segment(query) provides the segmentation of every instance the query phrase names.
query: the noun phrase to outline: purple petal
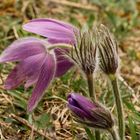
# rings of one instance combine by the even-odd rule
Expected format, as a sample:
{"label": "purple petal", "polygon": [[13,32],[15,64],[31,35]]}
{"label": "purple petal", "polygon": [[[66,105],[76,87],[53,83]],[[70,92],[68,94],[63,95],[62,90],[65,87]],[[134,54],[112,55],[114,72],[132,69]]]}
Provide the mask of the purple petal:
{"label": "purple petal", "polygon": [[84,120],[86,118],[90,118],[90,117],[87,113],[80,109],[70,104],[68,104],[69,109],[77,116],[82,119]]}
{"label": "purple petal", "polygon": [[35,55],[27,58],[19,63],[10,74],[6,80],[5,84],[5,88],[7,89],[11,89],[15,88],[20,85],[23,81],[28,80],[26,79],[30,80],[33,76],[38,78],[38,75],[44,59],[45,58],[45,54],[37,54],[39,55]]}
{"label": "purple petal", "polygon": [[65,74],[73,65],[72,61],[71,63],[70,61],[67,57],[66,59],[66,55],[65,57],[64,54],[65,56],[64,51],[68,51],[65,49],[66,50],[62,49],[55,49],[55,51],[57,62],[56,74],[54,75],[57,77],[59,77]]}
{"label": "purple petal", "polygon": [[36,84],[39,77],[39,73],[37,71],[36,74],[33,75],[28,78],[24,86],[26,89],[35,84],[35,82]]}
{"label": "purple petal", "polygon": [[35,89],[34,89],[30,99],[29,98],[28,109],[27,107],[28,111],[32,111],[35,108],[42,97],[44,93],[44,90],[47,88],[54,77],[56,68],[56,64],[54,56],[51,54],[47,54],[47,55],[45,59],[41,68],[41,71],[39,75],[39,78],[35,87]]}
{"label": "purple petal", "polygon": [[62,39],[54,38],[48,38],[47,41],[52,44],[61,43],[75,44],[75,41],[71,40]]}
{"label": "purple petal", "polygon": [[32,20],[28,23],[24,25],[23,24],[23,29],[25,29],[27,31],[35,33],[43,36],[48,38],[48,40],[49,38],[51,43],[53,42],[58,43],[58,41],[60,41],[59,43],[63,42],[64,44],[64,42],[68,43],[72,43],[75,42],[75,38],[74,31],[78,30],[73,26],[67,23],[62,22],[57,20],[51,19],[35,19],[33,20]]}
{"label": "purple petal", "polygon": [[96,108],[96,104],[95,104],[85,97],[79,94],[72,93],[68,96],[68,100],[70,98],[74,100],[75,100],[82,110],[89,112],[90,110]]}
{"label": "purple petal", "polygon": [[40,53],[45,52],[45,47],[44,43],[45,45],[44,41],[31,37],[27,38],[20,39],[11,44],[2,54],[0,57],[0,62],[15,61],[23,60],[24,59],[30,56],[35,55]]}
{"label": "purple petal", "polygon": [[55,51],[57,61],[60,61],[65,59],[69,60],[70,59],[66,58],[66,54],[69,53],[69,50],[67,49],[56,48],[55,50],[54,48],[54,53]]}
{"label": "purple petal", "polygon": [[19,75],[19,71],[21,70],[20,67],[21,69],[21,64],[18,64],[11,72],[8,76],[6,80],[5,79],[4,88],[8,90],[13,89],[19,86],[25,79],[25,75]]}
{"label": "purple petal", "polygon": [[63,61],[58,61],[57,64],[56,72],[55,76],[58,77],[59,77],[65,74],[73,65],[73,63],[72,63],[67,60],[61,60]]}

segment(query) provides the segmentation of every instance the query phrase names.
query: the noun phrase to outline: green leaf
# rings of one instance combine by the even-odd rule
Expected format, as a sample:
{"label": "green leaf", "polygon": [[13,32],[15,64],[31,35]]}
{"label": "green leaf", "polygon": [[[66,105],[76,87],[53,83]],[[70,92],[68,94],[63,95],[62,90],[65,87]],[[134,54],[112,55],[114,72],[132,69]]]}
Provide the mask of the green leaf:
{"label": "green leaf", "polygon": [[15,91],[7,91],[6,93],[12,96],[13,98],[14,96],[15,101],[14,99],[14,104],[19,107],[23,109],[26,109],[27,102],[25,98],[21,95],[23,93],[16,91],[18,90],[13,90]]}
{"label": "green leaf", "polygon": [[135,123],[130,116],[128,117],[129,123],[130,132],[131,136],[131,140],[137,140],[136,130],[135,127]]}
{"label": "green leaf", "polygon": [[90,129],[86,127],[85,130],[88,136],[89,140],[95,140],[95,138]]}
{"label": "green leaf", "polygon": [[50,127],[50,117],[48,113],[43,113],[45,114],[40,114],[40,116],[36,119],[35,124],[37,128],[43,128],[43,129],[48,127],[49,125]]}

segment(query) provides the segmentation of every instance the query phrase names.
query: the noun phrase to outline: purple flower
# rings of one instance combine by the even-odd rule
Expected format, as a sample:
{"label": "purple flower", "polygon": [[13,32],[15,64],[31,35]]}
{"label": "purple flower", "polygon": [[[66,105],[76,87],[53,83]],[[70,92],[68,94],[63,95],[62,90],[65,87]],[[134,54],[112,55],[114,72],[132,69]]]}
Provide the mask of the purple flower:
{"label": "purple flower", "polygon": [[[65,43],[73,45],[76,42],[75,33],[78,32],[78,29],[70,24],[60,21],[53,19],[49,19],[45,18],[47,19],[34,19],[23,25],[23,29],[30,32],[38,34],[44,37],[47,37],[48,42],[52,44],[59,43]],[[67,58],[63,56],[63,50],[59,48],[60,49],[55,49],[56,57],[57,61],[58,61],[57,65],[57,69],[59,69],[56,73],[57,78],[58,77],[66,73],[73,65],[73,63]]]}
{"label": "purple flower", "polygon": [[26,88],[34,84],[35,84],[35,87],[32,94],[31,98],[30,98],[28,107],[28,111],[32,111],[36,106],[39,101],[43,95],[43,91],[47,88],[51,81],[54,77],[56,72],[56,60],[54,55],[52,51],[47,51],[46,45],[44,41],[34,38],[25,38],[16,41],[9,46],[2,54],[0,58],[0,63],[4,62],[15,61],[19,61],[19,62],[12,71],[7,78],[5,82],[5,88],[8,89],[13,89],[15,88],[24,82],[25,82],[25,86]]}
{"label": "purple flower", "polygon": [[24,25],[23,28],[28,31],[42,35],[48,38],[48,42],[44,40],[38,39],[31,37],[20,39],[11,44],[2,54],[0,57],[0,63],[17,61],[19,62],[12,71],[7,78],[4,85],[6,89],[13,89],[24,83],[26,88],[31,87],[29,86],[35,85],[35,87],[32,94],[28,104],[28,111],[32,111],[37,105],[44,93],[44,91],[49,85],[54,77],[62,76],[64,74],[73,66],[73,63],[69,61],[69,59],[64,56],[64,52],[69,50],[67,49],[63,49],[59,48],[53,49],[48,49],[53,45],[57,46],[57,43],[61,43],[74,44],[75,42],[74,30],[78,30],[76,28],[71,25],[56,20],[50,19],[35,19]]}
{"label": "purple flower", "polygon": [[[59,74],[60,75],[66,72],[66,71],[65,67],[63,70],[63,65],[67,65],[68,68],[68,66],[62,56],[60,61],[56,59],[56,57],[54,51],[49,49],[51,46],[51,44],[48,44],[46,41],[38,39],[32,37],[21,39],[20,39],[11,44],[2,54],[0,57],[0,63],[7,62],[17,61],[19,62],[12,71],[7,78],[5,82],[5,89],[9,89],[7,90],[13,89],[24,83],[26,88],[31,87],[29,86],[35,85],[31,98],[29,99],[28,110],[28,111],[32,111],[40,100],[43,95],[44,91],[49,85],[53,78]],[[60,65],[60,69],[56,66]],[[61,57],[59,53],[58,56]]]}
{"label": "purple flower", "polygon": [[68,95],[68,106],[70,110],[71,110],[75,120],[80,123],[88,126],[91,127],[105,129],[111,128],[114,124],[114,122],[112,118],[111,113],[109,111],[99,104],[91,101],[85,97],[78,94],[72,93]]}
{"label": "purple flower", "polygon": [[[96,64],[96,49],[94,35],[94,31],[89,32],[89,30],[84,30],[83,32],[78,29],[70,24],[60,21],[52,19],[36,19],[32,20],[28,23],[24,25],[23,24],[23,29],[30,32],[38,34],[42,36],[47,37],[49,43],[65,43],[73,45],[72,53],[73,54],[69,53],[69,57],[72,61],[74,63],[69,62],[69,59],[63,58],[63,62],[62,64],[60,63],[58,64],[58,68],[63,68],[61,67],[64,63],[66,71],[75,63],[80,69],[82,69],[85,74],[91,74],[94,72]],[[55,50],[56,54],[61,53],[61,51]],[[59,73],[55,75],[61,75],[61,73]],[[57,57],[57,59],[62,59],[59,57]]]}

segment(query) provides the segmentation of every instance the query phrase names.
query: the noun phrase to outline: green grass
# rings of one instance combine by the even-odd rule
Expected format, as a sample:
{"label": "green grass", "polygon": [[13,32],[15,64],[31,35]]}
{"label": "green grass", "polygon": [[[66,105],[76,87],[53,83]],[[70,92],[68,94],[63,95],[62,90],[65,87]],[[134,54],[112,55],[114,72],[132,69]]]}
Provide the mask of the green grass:
{"label": "green grass", "polygon": [[[136,81],[137,77],[132,71],[133,66],[138,66],[140,60],[137,56],[138,50],[131,45],[127,46],[124,45],[125,41],[127,37],[131,36],[136,38],[140,35],[135,35],[135,30],[140,31],[139,24],[140,14],[137,8],[139,3],[134,1],[120,0],[121,1],[109,0],[90,0],[89,5],[97,5],[99,8],[99,12],[88,10],[52,3],[48,3],[42,0],[34,1],[36,0],[21,0],[17,1],[11,0],[6,0],[0,3],[0,52],[1,52],[16,39],[27,36],[37,36],[22,30],[22,24],[33,18],[46,17],[60,19],[71,23],[79,27],[86,24],[91,27],[95,24],[99,23],[103,23],[107,25],[115,35],[120,45],[129,49],[123,50],[120,46],[121,64],[120,73],[131,87],[132,86],[134,93],[132,93],[128,86],[120,81],[120,88],[123,99],[125,112],[126,134],[126,138],[133,140],[140,140],[140,105],[139,101],[140,99],[139,94],[140,90],[138,81]],[[33,138],[37,140],[43,140],[44,138],[35,132],[32,134],[30,129],[27,125],[12,118],[9,114],[14,114],[19,117],[26,120],[35,127],[48,135],[52,135],[60,139],[67,139],[78,140],[84,136],[85,132],[83,128],[72,121],[70,114],[66,107],[66,97],[69,92],[80,92],[87,96],[87,85],[79,70],[77,69],[70,70],[67,74],[60,78],[55,79],[51,86],[47,89],[44,97],[33,114],[27,114],[26,110],[27,102],[32,91],[32,88],[25,90],[22,86],[14,90],[9,91],[3,90],[3,81],[15,64],[13,62],[8,64],[0,64],[0,129],[4,138],[15,139],[13,138],[24,139]],[[115,115],[113,97],[110,88],[105,81],[106,77],[102,75],[98,74],[96,80],[96,90],[97,96],[101,103],[105,104]],[[103,133],[103,140],[107,139],[107,133]],[[81,3],[81,1],[79,0],[72,1]],[[121,55],[122,51],[124,55]],[[1,135],[0,139],[2,139]]]}

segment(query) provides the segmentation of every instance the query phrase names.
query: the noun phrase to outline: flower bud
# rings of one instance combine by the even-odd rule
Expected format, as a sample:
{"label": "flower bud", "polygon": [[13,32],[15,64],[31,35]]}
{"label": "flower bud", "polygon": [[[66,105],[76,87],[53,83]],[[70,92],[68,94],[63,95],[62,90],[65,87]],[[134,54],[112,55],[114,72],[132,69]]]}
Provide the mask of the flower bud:
{"label": "flower bud", "polygon": [[104,25],[100,25],[100,26],[97,30],[97,43],[99,54],[99,66],[103,72],[109,75],[110,74],[115,74],[117,70],[118,66],[118,53],[116,40],[114,40],[113,36],[111,34],[108,29]]}
{"label": "flower bud", "polygon": [[114,123],[111,113],[109,111],[99,104],[91,101],[85,97],[78,94],[72,93],[68,95],[68,106],[72,113],[74,117],[75,121],[76,121],[89,127],[99,128],[102,129],[108,129],[113,127]]}
{"label": "flower bud", "polygon": [[83,31],[82,33],[82,31],[78,33],[74,36],[76,36],[76,43],[73,48],[71,53],[70,57],[75,63],[76,64],[79,66],[86,75],[93,74],[94,70],[95,70],[96,62],[96,49],[97,51],[95,44],[94,36],[94,32],[93,31],[91,32],[87,30]]}

